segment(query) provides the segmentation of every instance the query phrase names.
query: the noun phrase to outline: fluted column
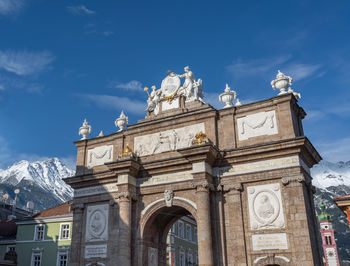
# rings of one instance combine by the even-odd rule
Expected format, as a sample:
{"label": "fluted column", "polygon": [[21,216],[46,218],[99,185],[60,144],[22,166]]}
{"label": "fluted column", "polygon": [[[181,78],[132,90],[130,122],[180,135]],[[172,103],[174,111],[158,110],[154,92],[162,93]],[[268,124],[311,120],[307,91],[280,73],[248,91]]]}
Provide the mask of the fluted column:
{"label": "fluted column", "polygon": [[197,225],[198,231],[197,229],[198,241],[198,257],[200,266],[210,266],[214,265],[213,260],[212,236],[211,231],[210,203],[209,193],[211,187],[213,186],[206,181],[198,183],[192,185],[196,188],[197,217]]}
{"label": "fluted column", "polygon": [[117,197],[119,204],[119,261],[119,265],[131,266],[131,213],[132,195],[128,190],[124,192],[120,192]]}

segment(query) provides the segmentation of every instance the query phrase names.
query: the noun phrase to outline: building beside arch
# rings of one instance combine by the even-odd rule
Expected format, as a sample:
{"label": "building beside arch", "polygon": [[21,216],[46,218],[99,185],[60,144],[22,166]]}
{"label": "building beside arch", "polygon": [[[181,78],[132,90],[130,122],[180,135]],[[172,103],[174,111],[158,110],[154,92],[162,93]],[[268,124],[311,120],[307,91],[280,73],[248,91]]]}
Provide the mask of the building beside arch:
{"label": "building beside arch", "polygon": [[[90,139],[85,138],[91,130],[86,121],[81,130],[84,139],[75,142],[77,149],[77,161],[76,176],[64,179],[75,190],[72,208],[74,218],[70,260],[70,266],[87,265],[167,265],[167,235],[173,224],[181,217],[191,215],[197,223],[198,247],[198,265],[322,265],[321,255],[318,243],[318,227],[313,200],[314,188],[311,183],[310,168],[322,159],[304,134],[302,120],[307,113],[297,104],[299,95],[278,85],[278,81],[286,79],[290,82],[291,78],[279,73],[273,85],[282,92],[276,97],[243,105],[231,106],[230,101],[236,96],[228,87],[220,97],[226,104],[225,109],[217,110],[203,101],[202,80],[195,80],[190,68],[185,68],[185,74],[181,75],[170,72],[163,81],[160,90],[153,87],[148,99],[147,116],[125,129],[126,118],[124,114],[115,123],[122,128],[119,132]],[[183,85],[180,78],[185,78]]]}

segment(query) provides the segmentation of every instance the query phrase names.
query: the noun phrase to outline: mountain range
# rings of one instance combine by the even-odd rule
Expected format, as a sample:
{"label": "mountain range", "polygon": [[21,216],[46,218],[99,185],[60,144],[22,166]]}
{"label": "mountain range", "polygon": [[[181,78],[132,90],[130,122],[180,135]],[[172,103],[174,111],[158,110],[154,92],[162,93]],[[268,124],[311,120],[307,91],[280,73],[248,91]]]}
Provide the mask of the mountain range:
{"label": "mountain range", "polygon": [[30,162],[23,160],[14,164],[6,169],[7,170],[0,169],[0,197],[8,193],[10,203],[15,197],[14,189],[19,189],[20,190],[17,201],[17,207],[25,209],[28,202],[31,201],[34,203],[34,210],[42,210],[54,206],[71,199],[73,196],[73,190],[70,186],[66,185],[62,178],[73,176],[75,172],[62,163],[57,157],[39,162]]}
{"label": "mountain range", "polygon": [[[5,170],[0,169],[0,197],[7,193],[10,199],[15,199],[14,189],[20,189],[18,196],[17,206],[21,208],[25,208],[28,201],[34,202],[34,210],[42,210],[59,204],[73,198],[73,190],[61,179],[74,175],[74,171],[65,166],[58,158],[53,158],[38,162],[21,161],[9,167]],[[324,160],[310,170],[313,177],[313,183],[316,187],[315,204],[317,214],[321,213],[319,207],[321,202],[325,203],[328,213],[333,216],[333,223],[338,246],[339,257],[350,262],[350,230],[345,216],[334,203],[333,198],[342,195],[350,194],[350,162],[344,162],[332,163]]]}

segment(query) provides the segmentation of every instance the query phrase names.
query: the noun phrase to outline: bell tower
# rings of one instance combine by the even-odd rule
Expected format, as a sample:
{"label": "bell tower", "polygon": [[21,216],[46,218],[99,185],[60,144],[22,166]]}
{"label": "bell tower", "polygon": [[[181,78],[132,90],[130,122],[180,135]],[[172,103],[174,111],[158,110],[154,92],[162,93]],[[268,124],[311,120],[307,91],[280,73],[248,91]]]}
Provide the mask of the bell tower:
{"label": "bell tower", "polygon": [[320,205],[321,211],[321,213],[318,217],[318,218],[320,225],[320,231],[322,239],[322,245],[324,253],[324,261],[326,266],[339,266],[339,259],[338,255],[336,241],[335,243],[334,231],[332,223],[332,217],[326,211],[325,204],[322,202]]}

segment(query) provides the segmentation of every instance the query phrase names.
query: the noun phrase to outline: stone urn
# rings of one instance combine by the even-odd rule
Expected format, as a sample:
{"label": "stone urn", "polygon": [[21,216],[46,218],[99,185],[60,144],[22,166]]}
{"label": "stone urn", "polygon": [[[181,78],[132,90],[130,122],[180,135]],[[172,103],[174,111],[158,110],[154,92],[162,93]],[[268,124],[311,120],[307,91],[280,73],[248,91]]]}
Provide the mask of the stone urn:
{"label": "stone urn", "polygon": [[225,104],[224,108],[228,108],[233,106],[233,101],[236,97],[236,92],[232,90],[230,90],[230,88],[227,83],[224,91],[225,92],[219,95],[219,100]]}
{"label": "stone urn", "polygon": [[81,140],[83,140],[87,139],[87,137],[91,132],[92,128],[88,123],[86,119],[85,118],[83,124],[79,129],[79,136],[80,134],[82,136]]}
{"label": "stone urn", "polygon": [[123,131],[126,126],[128,122],[128,117],[126,116],[125,115],[123,111],[122,111],[120,115],[120,117],[115,120],[115,126],[120,128],[119,129],[118,132]]}
{"label": "stone urn", "polygon": [[276,79],[271,81],[271,85],[273,89],[277,89],[281,92],[278,95],[289,93],[286,91],[289,86],[292,85],[292,78],[283,74],[280,70],[278,70],[278,74],[276,75]]}

